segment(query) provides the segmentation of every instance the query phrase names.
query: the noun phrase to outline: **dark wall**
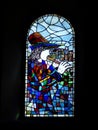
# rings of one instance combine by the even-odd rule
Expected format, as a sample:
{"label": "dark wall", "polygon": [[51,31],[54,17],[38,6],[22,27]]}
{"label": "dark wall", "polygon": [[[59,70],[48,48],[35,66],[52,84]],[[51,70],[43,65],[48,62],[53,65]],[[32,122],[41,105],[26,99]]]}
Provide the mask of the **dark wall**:
{"label": "dark wall", "polygon": [[[69,20],[75,30],[76,38],[75,37],[76,43],[76,86],[75,91],[76,95],[75,102],[76,106],[75,108],[76,118],[80,117],[80,105],[81,107],[80,101],[83,97],[81,93],[80,93],[84,88],[84,82],[85,76],[84,72],[85,48],[86,50],[85,43],[86,43],[85,39],[85,35],[86,31],[85,28],[87,25],[87,7],[85,7],[83,3],[68,2],[65,0],[57,0],[59,1],[53,0],[47,0],[44,2],[40,1],[29,2],[29,1],[18,3],[14,1],[12,2],[3,3],[2,15],[3,29],[2,52],[2,59],[1,74],[0,101],[1,109],[0,114],[0,118],[3,122],[4,121],[23,119],[24,109],[23,111],[24,99],[24,91],[25,83],[24,85],[25,61],[25,46],[27,31],[34,20],[42,15],[54,13],[62,16]],[[84,96],[85,98],[85,93]]]}

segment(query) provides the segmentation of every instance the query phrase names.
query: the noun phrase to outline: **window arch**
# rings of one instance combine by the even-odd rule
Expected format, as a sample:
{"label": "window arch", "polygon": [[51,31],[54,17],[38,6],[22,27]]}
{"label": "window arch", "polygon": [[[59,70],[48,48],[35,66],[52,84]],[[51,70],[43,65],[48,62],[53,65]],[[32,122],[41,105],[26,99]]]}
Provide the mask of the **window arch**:
{"label": "window arch", "polygon": [[28,30],[26,42],[26,57],[25,78],[25,116],[28,117],[69,117],[74,116],[74,98],[75,76],[75,33],[73,28],[69,21],[63,17],[59,15],[53,14],[47,14],[40,17],[33,22]]}

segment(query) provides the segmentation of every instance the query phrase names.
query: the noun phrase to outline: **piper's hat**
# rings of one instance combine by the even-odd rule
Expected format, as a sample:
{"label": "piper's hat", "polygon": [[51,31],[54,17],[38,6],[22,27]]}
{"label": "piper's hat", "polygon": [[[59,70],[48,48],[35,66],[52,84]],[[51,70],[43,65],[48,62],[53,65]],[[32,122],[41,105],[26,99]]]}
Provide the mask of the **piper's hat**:
{"label": "piper's hat", "polygon": [[31,47],[29,47],[33,50],[37,48],[41,47],[54,48],[60,46],[60,45],[52,43],[50,43],[38,32],[34,32],[36,33],[32,33],[28,38],[29,43],[30,41]]}

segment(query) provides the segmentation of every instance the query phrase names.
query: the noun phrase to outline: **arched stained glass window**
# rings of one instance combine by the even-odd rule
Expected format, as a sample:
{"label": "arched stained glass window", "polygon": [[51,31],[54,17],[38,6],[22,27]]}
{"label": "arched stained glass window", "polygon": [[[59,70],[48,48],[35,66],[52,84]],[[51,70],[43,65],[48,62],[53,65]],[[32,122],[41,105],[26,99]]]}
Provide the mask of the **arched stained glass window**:
{"label": "arched stained glass window", "polygon": [[26,44],[26,57],[25,78],[25,116],[28,117],[69,117],[74,116],[74,97],[75,75],[75,33],[73,28],[69,21],[65,18],[61,16],[54,14],[47,14],[40,17],[33,22],[28,30]]}

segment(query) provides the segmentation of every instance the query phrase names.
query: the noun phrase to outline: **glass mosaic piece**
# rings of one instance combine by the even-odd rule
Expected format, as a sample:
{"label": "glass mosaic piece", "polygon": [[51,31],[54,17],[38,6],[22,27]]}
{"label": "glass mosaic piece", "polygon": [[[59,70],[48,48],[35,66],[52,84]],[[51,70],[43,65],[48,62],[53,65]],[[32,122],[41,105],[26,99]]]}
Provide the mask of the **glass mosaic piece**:
{"label": "glass mosaic piece", "polygon": [[69,21],[65,18],[61,16],[54,14],[47,14],[40,17],[34,21],[33,22],[28,30],[26,42],[26,55],[25,76],[25,116],[28,117],[70,117],[74,116],[74,102],[75,74],[75,33],[73,28]]}

